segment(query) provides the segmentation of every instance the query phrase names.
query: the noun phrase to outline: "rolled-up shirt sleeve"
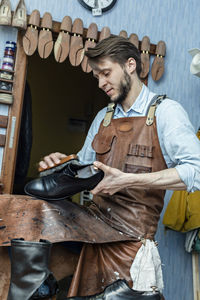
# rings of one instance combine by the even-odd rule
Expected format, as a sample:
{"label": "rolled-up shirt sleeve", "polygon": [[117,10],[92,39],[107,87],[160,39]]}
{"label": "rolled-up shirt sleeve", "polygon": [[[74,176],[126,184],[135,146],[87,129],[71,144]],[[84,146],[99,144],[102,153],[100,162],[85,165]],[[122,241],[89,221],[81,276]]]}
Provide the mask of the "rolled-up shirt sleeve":
{"label": "rolled-up shirt sleeve", "polygon": [[188,117],[187,113],[179,103],[175,101],[167,99],[165,100],[158,106],[156,116],[157,121],[158,135],[162,152],[168,167],[175,167],[181,179],[187,187],[187,192],[193,192],[196,190],[200,190],[200,142]]}

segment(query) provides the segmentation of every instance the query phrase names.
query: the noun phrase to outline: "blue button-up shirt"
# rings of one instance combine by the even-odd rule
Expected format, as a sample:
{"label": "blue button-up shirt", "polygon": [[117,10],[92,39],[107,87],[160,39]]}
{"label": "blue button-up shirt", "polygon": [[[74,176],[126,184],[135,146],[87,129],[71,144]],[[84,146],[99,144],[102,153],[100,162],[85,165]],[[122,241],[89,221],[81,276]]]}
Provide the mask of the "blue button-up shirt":
{"label": "blue button-up shirt", "polygon": [[[167,98],[157,107],[156,116],[158,136],[162,153],[168,168],[176,168],[182,181],[184,182],[189,192],[192,192],[196,190],[200,190],[200,142],[196,136],[195,132],[186,112],[178,102]],[[126,113],[120,104],[117,104],[113,118],[130,117],[145,116],[151,100],[155,95],[144,84],[141,91],[141,92],[133,104]],[[104,118],[107,109],[106,107],[99,111],[92,123],[85,141],[83,148],[78,152],[78,156],[81,163],[86,164],[91,163],[96,160],[96,155],[91,145],[95,135],[98,131],[101,122]]]}

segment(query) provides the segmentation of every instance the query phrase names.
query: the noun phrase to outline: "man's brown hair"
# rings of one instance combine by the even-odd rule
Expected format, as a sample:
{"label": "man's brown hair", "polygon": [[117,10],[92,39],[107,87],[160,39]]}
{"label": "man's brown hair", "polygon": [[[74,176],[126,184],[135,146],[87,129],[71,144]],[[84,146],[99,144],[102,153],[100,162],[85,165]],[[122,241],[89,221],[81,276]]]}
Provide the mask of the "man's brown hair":
{"label": "man's brown hair", "polygon": [[104,39],[97,44],[94,48],[88,48],[88,49],[85,54],[91,62],[98,62],[103,58],[110,58],[113,62],[117,62],[118,63],[123,67],[123,66],[127,61],[130,57],[134,58],[136,62],[136,70],[138,77],[140,77],[141,69],[141,61],[140,54],[139,50],[135,47],[135,45],[130,42],[126,38],[118,36],[113,36],[113,35],[109,37]]}

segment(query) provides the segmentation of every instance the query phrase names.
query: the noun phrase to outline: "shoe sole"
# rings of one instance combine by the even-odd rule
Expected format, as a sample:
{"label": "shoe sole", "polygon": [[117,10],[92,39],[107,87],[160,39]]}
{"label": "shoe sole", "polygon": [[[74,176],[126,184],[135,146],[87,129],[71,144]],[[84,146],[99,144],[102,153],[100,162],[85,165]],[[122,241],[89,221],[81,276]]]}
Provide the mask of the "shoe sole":
{"label": "shoe sole", "polygon": [[34,196],[36,195],[31,194],[25,190],[24,190],[26,194],[30,196],[40,200],[53,201],[66,200],[70,197],[74,195],[75,194],[72,194],[66,197],[56,198],[47,198],[39,196]]}

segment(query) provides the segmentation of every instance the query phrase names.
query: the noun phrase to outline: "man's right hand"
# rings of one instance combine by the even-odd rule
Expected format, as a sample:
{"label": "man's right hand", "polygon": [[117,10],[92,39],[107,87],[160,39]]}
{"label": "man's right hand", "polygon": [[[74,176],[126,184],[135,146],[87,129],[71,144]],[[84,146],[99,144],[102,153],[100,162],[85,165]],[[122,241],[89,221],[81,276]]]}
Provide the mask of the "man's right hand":
{"label": "man's right hand", "polygon": [[52,153],[44,157],[39,163],[39,167],[43,169],[46,169],[50,167],[50,168],[54,166],[55,165],[60,163],[61,159],[65,158],[68,155],[58,152],[54,152],[56,153]]}

